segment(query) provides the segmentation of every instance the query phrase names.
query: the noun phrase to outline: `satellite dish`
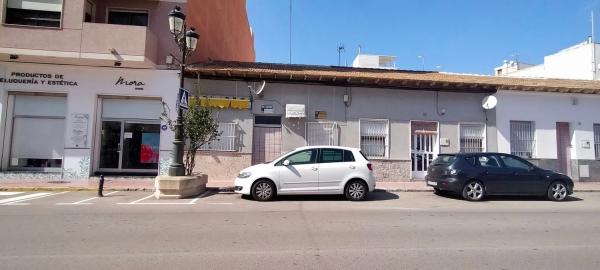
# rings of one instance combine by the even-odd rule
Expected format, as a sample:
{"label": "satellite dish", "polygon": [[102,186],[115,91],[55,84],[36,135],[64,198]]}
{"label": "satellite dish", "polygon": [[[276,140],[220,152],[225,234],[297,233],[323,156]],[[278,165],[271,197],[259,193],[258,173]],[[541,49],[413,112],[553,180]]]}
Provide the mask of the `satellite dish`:
{"label": "satellite dish", "polygon": [[490,110],[495,108],[498,102],[497,98],[495,96],[491,95],[484,97],[482,101],[482,107],[486,110]]}
{"label": "satellite dish", "polygon": [[265,85],[266,85],[266,81],[264,79],[257,88],[256,83],[257,82],[253,82],[252,85],[249,81],[247,84],[248,87],[251,92],[255,95],[260,95],[264,89]]}

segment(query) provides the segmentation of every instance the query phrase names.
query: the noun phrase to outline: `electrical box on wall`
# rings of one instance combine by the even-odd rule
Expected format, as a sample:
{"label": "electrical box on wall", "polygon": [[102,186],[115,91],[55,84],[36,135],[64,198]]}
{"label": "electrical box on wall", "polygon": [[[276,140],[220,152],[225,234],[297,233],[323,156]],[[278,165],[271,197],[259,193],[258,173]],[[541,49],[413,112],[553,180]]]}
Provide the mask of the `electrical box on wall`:
{"label": "electrical box on wall", "polygon": [[582,149],[591,149],[591,141],[589,140],[581,140],[580,143]]}
{"label": "electrical box on wall", "polygon": [[446,147],[450,146],[450,139],[448,138],[440,138],[440,146],[442,146]]}

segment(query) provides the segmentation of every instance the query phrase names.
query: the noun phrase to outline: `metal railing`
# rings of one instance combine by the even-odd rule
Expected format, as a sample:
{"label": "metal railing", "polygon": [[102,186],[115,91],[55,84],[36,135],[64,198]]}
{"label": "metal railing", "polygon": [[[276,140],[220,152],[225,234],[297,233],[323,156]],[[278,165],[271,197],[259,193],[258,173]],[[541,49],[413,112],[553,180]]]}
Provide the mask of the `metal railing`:
{"label": "metal railing", "polygon": [[238,151],[237,146],[237,123],[219,123],[218,132],[221,134],[215,140],[204,145],[199,150],[216,151]]}
{"label": "metal railing", "polygon": [[377,120],[359,119],[360,131],[360,141],[361,149],[366,156],[370,157],[387,157],[388,151],[388,130],[389,120]]}
{"label": "metal railing", "polygon": [[534,128],[534,123],[530,121],[510,121],[510,140],[511,154],[525,158],[532,158],[534,150],[535,145]]}
{"label": "metal railing", "polygon": [[333,122],[306,122],[306,142],[307,146],[324,145],[328,145],[335,146],[339,145],[338,140],[338,127],[337,123]]}
{"label": "metal railing", "polygon": [[481,152],[485,151],[484,141],[485,143],[485,126],[482,124],[460,124],[460,152],[468,153]]}

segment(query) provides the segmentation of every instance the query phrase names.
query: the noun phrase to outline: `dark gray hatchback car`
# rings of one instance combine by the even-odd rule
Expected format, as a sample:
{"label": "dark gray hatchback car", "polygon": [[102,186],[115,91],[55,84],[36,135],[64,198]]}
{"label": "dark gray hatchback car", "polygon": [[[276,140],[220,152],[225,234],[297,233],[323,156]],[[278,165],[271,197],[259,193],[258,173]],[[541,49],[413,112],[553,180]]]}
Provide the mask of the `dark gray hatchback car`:
{"label": "dark gray hatchback car", "polygon": [[513,155],[500,153],[459,153],[455,154],[442,154],[437,157],[428,168],[426,179],[427,185],[433,187],[437,194],[446,191],[460,194],[464,199],[472,201],[479,201],[487,195],[520,195],[547,196],[550,200],[557,201],[565,200],[573,191],[573,182],[568,176],[548,170],[542,169],[519,157]]}

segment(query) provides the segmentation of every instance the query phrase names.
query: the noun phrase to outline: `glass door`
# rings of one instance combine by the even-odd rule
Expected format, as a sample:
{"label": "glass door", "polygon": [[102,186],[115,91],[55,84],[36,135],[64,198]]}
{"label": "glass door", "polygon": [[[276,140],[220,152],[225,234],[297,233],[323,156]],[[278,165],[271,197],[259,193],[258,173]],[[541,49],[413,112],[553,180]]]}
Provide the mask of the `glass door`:
{"label": "glass door", "polygon": [[160,124],[155,124],[143,123],[125,122],[124,127],[124,134],[122,158],[122,169],[158,169],[160,133]]}
{"label": "glass door", "polygon": [[145,172],[154,171],[158,170],[159,156],[160,130],[160,123],[139,121],[117,120],[104,120],[102,123],[100,156],[99,161],[99,170],[110,172]]}
{"label": "glass door", "polygon": [[100,159],[99,169],[116,169],[120,168],[120,160],[121,146],[122,144],[121,139],[122,121],[102,121],[101,142],[100,155]]}

